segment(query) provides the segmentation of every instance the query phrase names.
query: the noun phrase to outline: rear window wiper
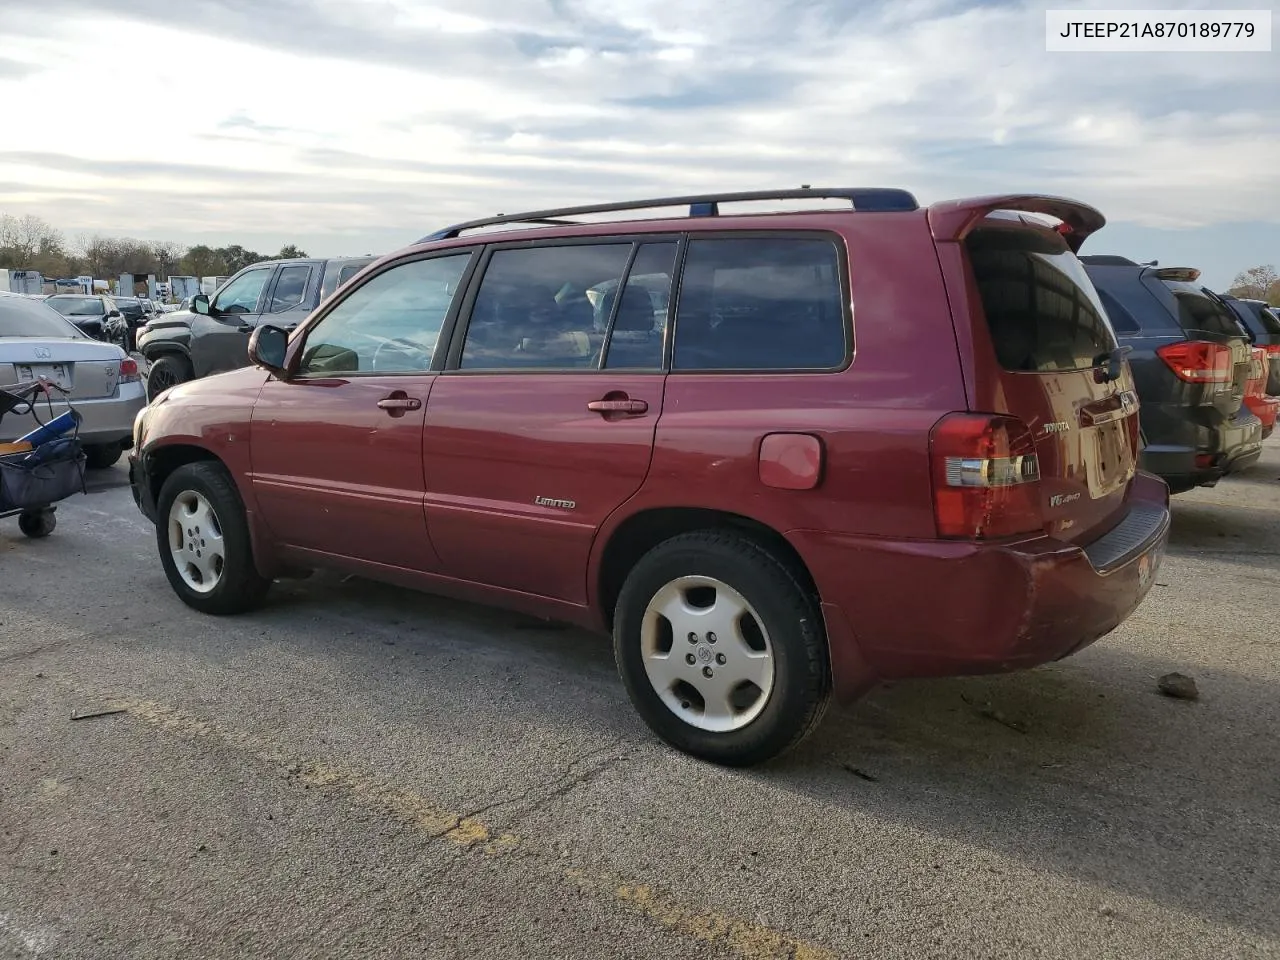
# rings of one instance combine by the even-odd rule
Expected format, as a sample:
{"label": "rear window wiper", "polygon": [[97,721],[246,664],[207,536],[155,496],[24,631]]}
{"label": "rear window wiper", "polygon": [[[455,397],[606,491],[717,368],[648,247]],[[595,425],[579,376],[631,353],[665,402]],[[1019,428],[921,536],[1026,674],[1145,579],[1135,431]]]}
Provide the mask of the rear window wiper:
{"label": "rear window wiper", "polygon": [[1124,363],[1133,348],[1126,345],[1120,346],[1108,353],[1100,354],[1094,359],[1095,375],[1096,382],[1107,383],[1116,381],[1121,377],[1124,367]]}

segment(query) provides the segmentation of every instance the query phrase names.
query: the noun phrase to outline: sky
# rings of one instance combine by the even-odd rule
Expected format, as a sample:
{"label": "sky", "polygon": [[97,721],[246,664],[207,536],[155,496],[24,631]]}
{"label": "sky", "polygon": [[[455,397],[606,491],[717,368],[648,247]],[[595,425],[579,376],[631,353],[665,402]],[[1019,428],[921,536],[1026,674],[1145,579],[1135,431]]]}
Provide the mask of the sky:
{"label": "sky", "polygon": [[[688,193],[813,185],[906,187],[923,203],[976,194],[1029,191],[1075,197],[1101,209],[1109,222],[1082,250],[1199,267],[1210,286],[1225,287],[1242,268],[1280,261],[1280,42],[1268,53],[1046,53],[1045,8],[1126,8],[1140,4],[980,2],[967,0],[184,0],[0,0],[0,213],[39,215],[72,236],[92,232],[272,251],[293,242],[315,255],[387,253],[445,224],[500,212]],[[1215,3],[1160,1],[1161,8],[1213,8]]]}

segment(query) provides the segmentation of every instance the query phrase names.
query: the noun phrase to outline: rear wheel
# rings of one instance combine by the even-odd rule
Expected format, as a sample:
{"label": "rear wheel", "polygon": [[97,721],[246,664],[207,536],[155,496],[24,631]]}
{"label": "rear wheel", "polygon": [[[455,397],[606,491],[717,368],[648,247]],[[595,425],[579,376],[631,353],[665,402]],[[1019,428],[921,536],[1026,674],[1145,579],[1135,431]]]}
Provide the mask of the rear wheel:
{"label": "rear wheel", "polygon": [[764,761],[794,746],[819,723],[829,698],[830,681],[825,639],[816,605],[785,563],[757,542],[732,532],[704,531],[677,536],[655,547],[634,566],[620,593],[614,624],[615,657],[626,689],[639,714],[659,737],[685,752],[725,765],[744,766]]}
{"label": "rear wheel", "polygon": [[147,377],[146,391],[148,402],[152,401],[161,393],[173,386],[191,380],[194,374],[191,364],[186,358],[178,355],[169,354],[160,357],[150,365]]}
{"label": "rear wheel", "polygon": [[120,442],[110,444],[91,444],[84,447],[86,458],[86,465],[88,469],[106,469],[117,463],[122,456],[123,448]]}
{"label": "rear wheel", "polygon": [[190,607],[205,613],[219,615],[247,612],[261,604],[271,584],[258,573],[252,553],[250,533],[241,498],[225,468],[216,463],[201,462],[181,466],[164,481],[158,501],[157,543],[165,573],[178,596]]}

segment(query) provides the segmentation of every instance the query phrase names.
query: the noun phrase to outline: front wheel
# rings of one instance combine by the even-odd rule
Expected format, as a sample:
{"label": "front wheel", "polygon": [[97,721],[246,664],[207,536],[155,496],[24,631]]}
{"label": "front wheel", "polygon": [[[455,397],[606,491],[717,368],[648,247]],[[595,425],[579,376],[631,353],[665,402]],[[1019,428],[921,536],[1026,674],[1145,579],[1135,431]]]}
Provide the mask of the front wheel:
{"label": "front wheel", "polygon": [[677,536],[653,548],[634,566],[620,594],[614,620],[614,650],[621,678],[637,711],[657,735],[680,750],[717,763],[741,767],[762,762],[794,746],[819,723],[829,698],[830,678],[825,638],[817,605],[787,565],[760,543],[732,532],[704,531]]}
{"label": "front wheel", "polygon": [[158,500],[156,534],[161,561],[172,588],[187,605],[204,613],[221,615],[245,612],[261,605],[272,582],[259,574],[252,554],[250,533],[243,505],[233,481],[221,463],[199,462],[178,467],[164,482]]}
{"label": "front wheel", "polygon": [[173,386],[189,381],[194,375],[191,364],[185,357],[174,355],[163,355],[150,365],[147,376],[146,391],[148,402],[154,401],[157,396]]}

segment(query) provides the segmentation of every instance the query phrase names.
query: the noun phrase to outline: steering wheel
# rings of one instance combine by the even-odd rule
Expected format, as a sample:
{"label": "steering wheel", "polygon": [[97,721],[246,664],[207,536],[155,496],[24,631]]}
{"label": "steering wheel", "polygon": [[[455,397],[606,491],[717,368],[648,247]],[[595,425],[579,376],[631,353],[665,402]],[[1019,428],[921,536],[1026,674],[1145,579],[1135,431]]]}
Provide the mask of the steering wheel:
{"label": "steering wheel", "polygon": [[391,344],[397,344],[406,346],[413,352],[427,356],[429,366],[430,355],[419,343],[405,338],[392,338],[382,340],[375,350],[371,362],[370,370],[378,370],[378,358],[384,348]]}

